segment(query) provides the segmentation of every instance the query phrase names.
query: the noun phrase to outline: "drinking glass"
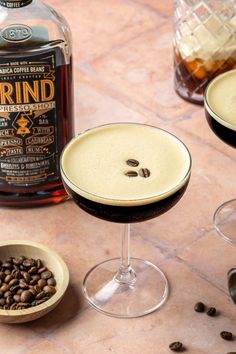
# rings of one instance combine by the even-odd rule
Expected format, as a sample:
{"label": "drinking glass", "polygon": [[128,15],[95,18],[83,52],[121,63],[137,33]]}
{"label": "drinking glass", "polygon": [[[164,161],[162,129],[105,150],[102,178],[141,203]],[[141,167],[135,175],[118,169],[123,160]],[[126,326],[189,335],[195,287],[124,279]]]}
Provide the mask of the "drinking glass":
{"label": "drinking glass", "polygon": [[175,0],[175,26],[174,49],[175,87],[177,93],[186,100],[194,103],[203,104],[203,95],[207,85],[213,78],[226,71],[235,68],[236,62],[236,43],[235,39],[236,33],[236,15],[235,0],[230,1],[214,0]]}
{"label": "drinking glass", "polygon": [[108,221],[123,224],[121,238],[121,257],[103,261],[92,268],[86,275],[83,282],[83,291],[88,301],[95,309],[110,316],[127,318],[143,316],[156,310],[166,301],[168,294],[168,282],[166,276],[157,266],[146,260],[130,257],[130,224],[147,220],[158,216],[170,209],[180,200],[186,189],[189,181],[191,169],[191,156],[185,145],[175,136],[161,129],[143,124],[129,123],[114,123],[93,128],[82,133],[71,141],[65,148],[61,157],[61,172],[64,185],[68,193],[77,205],[88,213],[98,218]]}
{"label": "drinking glass", "polygon": [[[213,132],[223,141],[232,147],[236,149],[236,104],[235,106],[236,98],[236,70],[231,70],[215,78],[207,87],[205,95],[205,110],[208,123]],[[218,207],[213,217],[213,224],[216,230],[221,237],[228,242],[236,246],[236,199],[232,199],[232,200],[225,202]]]}

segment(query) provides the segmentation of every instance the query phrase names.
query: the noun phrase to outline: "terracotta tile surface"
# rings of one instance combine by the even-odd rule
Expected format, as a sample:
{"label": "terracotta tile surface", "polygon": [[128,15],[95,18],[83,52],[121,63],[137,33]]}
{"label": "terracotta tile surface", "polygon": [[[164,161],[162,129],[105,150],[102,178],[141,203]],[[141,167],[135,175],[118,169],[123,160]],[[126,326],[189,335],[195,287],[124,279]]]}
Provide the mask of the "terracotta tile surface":
{"label": "terracotta tile surface", "polygon": [[[227,343],[219,336],[222,330],[232,331],[236,337],[236,308],[229,297],[227,287],[227,271],[236,265],[236,249],[221,239],[212,228],[212,216],[217,206],[235,195],[236,152],[216,138],[207,125],[202,107],[189,104],[178,97],[173,89],[172,26],[173,1],[137,0],[47,0],[48,4],[61,11],[71,25],[74,42],[74,55],[76,132],[104,123],[126,121],[152,124],[166,129],[181,138],[189,148],[193,159],[192,175],[187,191],[179,203],[167,213],[148,222],[132,225],[131,250],[133,256],[147,259],[160,266],[167,275],[171,290],[168,301],[161,309],[146,317],[129,320],[116,319],[100,314],[89,306],[82,293],[82,282],[85,274],[93,265],[106,259],[119,256],[121,225],[98,220],[82,211],[71,200],[56,206],[23,210],[0,208],[1,240],[26,239],[41,242],[58,252],[64,259],[70,269],[70,286],[60,305],[44,318],[22,325],[0,325],[0,354],[103,354],[107,353],[124,354],[135,354],[139,352],[147,354],[170,354],[169,343],[176,340],[182,341],[186,348],[186,354],[224,354],[236,351],[236,340]],[[213,318],[195,312],[193,308],[196,301],[202,301],[208,306],[215,306],[219,311],[219,315]]]}

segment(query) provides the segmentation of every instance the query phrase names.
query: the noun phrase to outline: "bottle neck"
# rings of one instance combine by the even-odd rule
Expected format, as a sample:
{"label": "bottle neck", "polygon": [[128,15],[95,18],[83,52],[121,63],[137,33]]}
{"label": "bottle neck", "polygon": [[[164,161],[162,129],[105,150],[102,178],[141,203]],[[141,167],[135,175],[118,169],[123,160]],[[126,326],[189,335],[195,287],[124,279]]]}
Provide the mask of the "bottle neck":
{"label": "bottle neck", "polygon": [[24,7],[32,3],[33,0],[0,0],[0,6],[10,9],[20,9],[18,8]]}

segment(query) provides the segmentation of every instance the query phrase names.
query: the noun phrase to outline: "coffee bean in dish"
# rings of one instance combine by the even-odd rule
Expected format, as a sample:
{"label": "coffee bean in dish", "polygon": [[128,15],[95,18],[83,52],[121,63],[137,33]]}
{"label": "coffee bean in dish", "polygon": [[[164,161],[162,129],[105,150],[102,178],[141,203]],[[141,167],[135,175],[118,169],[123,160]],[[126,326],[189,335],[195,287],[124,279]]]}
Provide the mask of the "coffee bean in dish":
{"label": "coffee bean in dish", "polygon": [[18,258],[11,257],[4,261],[0,261],[0,309],[7,310],[20,310],[39,305],[43,303],[53,296],[56,292],[56,281],[51,271],[43,264],[42,260],[29,258],[22,256]]}

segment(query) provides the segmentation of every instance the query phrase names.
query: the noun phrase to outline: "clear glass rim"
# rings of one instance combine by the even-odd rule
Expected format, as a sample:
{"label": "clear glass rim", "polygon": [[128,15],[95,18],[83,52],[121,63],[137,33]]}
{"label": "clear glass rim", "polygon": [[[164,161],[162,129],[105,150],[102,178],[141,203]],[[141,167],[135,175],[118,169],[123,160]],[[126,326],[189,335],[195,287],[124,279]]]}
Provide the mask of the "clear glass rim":
{"label": "clear glass rim", "polygon": [[161,128],[151,125],[143,123],[123,122],[118,122],[116,123],[111,123],[99,125],[85,130],[81,132],[75,137],[70,140],[65,146],[62,151],[60,158],[60,167],[63,178],[66,183],[66,179],[77,189],[87,194],[98,198],[102,200],[126,202],[127,201],[144,201],[152,198],[159,197],[161,201],[161,196],[166,195],[166,192],[159,194],[150,196],[145,198],[131,199],[117,199],[105,197],[105,198],[101,196],[87,191],[79,187],[70,180],[66,174],[63,168],[62,162],[63,156],[67,148],[77,139],[82,135],[93,130],[104,127],[108,126],[117,125],[125,125],[123,124],[132,125],[139,125],[154,128],[158,130],[162,131],[172,136],[182,144],[185,148],[188,154],[189,158],[189,167],[185,175],[179,183],[173,188],[168,191],[168,196],[172,195],[171,191],[178,191],[181,187],[185,181],[187,181],[189,177],[191,172],[192,162],[192,158],[190,152],[185,143],[181,140],[175,135]]}

